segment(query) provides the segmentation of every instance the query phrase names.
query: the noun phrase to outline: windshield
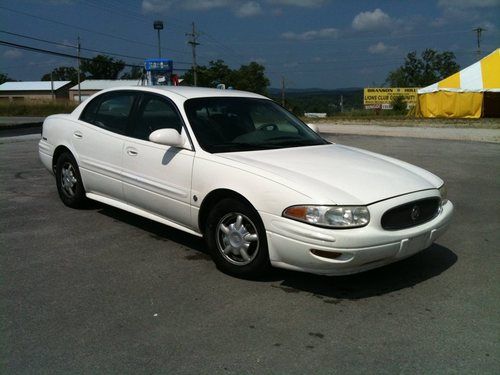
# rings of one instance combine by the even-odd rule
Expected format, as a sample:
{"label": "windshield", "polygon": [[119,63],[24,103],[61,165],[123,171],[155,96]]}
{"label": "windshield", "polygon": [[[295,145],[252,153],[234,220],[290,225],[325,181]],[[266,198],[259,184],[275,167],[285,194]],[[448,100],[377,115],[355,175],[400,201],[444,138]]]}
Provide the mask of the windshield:
{"label": "windshield", "polygon": [[245,151],[306,146],[324,145],[328,143],[297,118],[271,100],[247,98],[220,97],[200,98],[187,100],[184,105],[190,124],[201,147],[206,151],[211,153]]}

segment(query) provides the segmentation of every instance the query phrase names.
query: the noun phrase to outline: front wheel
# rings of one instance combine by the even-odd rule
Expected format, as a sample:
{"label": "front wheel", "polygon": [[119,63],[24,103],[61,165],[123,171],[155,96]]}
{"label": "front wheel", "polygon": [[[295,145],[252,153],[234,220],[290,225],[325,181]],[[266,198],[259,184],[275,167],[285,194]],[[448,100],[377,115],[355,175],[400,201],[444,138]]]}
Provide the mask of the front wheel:
{"label": "front wheel", "polygon": [[76,160],[74,158],[69,152],[65,152],[59,156],[56,166],[56,183],[59,195],[62,201],[65,205],[73,208],[77,208],[81,207],[85,204],[86,200],[85,192],[81,177]]}
{"label": "front wheel", "polygon": [[234,199],[224,199],[213,208],[208,217],[205,236],[212,257],[218,268],[229,274],[242,277],[256,277],[266,272],[270,266],[265,229],[257,212],[250,206]]}

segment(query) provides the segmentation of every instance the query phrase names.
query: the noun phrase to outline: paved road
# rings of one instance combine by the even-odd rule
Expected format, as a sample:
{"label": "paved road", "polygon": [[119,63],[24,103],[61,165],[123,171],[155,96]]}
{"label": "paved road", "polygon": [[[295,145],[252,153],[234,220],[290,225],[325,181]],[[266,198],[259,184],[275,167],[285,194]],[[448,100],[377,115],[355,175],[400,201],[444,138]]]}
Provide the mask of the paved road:
{"label": "paved road", "polygon": [[449,194],[456,206],[456,216],[450,231],[428,250],[397,264],[355,276],[329,278],[278,270],[264,281],[246,281],[233,278],[218,272],[206,255],[202,241],[175,230],[97,203],[85,211],[68,209],[58,199],[53,179],[37,160],[36,141],[18,139],[15,144],[0,138],[0,189],[2,200],[0,207],[1,341],[3,373],[67,374],[72,373],[298,373],[403,373],[407,374],[444,373],[497,373],[500,366],[499,334],[500,288],[499,236],[500,146],[496,144],[359,136],[337,136],[336,141],[385,153],[422,166],[445,178],[449,184]]}
{"label": "paved road", "polygon": [[[416,138],[435,139],[449,140],[468,141],[485,142],[500,143],[500,129],[471,128],[465,128],[443,127],[443,128],[419,126],[410,127],[406,126],[390,126],[363,124],[319,124],[319,129],[323,134],[327,133],[340,134],[361,135]],[[404,124],[404,121],[399,124]]]}

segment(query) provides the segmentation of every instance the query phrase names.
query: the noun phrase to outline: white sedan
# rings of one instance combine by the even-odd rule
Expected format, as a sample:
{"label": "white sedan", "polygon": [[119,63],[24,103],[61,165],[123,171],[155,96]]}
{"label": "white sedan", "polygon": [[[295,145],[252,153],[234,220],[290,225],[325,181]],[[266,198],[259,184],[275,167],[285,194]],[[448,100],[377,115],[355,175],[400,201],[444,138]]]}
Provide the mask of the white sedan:
{"label": "white sedan", "polygon": [[443,181],[428,171],[398,160],[363,150],[327,142],[308,126],[268,98],[247,92],[185,87],[128,87],[102,91],[88,99],[68,115],[52,115],[45,120],[38,154],[44,165],[54,173],[60,198],[68,207],[80,207],[90,198],[204,238],[214,262],[224,272],[243,277],[259,275],[271,266],[326,275],[352,274],[385,265],[410,256],[430,246],[447,229],[454,207],[447,198]]}

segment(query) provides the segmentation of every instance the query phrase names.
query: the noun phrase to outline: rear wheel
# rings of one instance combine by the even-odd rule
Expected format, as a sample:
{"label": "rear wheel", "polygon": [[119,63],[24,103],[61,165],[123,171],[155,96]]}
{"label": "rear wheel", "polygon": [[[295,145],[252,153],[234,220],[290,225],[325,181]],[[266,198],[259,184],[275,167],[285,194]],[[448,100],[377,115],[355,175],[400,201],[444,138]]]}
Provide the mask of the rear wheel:
{"label": "rear wheel", "polygon": [[63,203],[67,206],[74,208],[82,207],[85,203],[86,199],[85,192],[77,163],[72,154],[68,152],[64,152],[58,158],[56,166],[56,183],[59,195]]}
{"label": "rear wheel", "polygon": [[243,277],[256,277],[266,272],[270,267],[265,228],[257,212],[250,206],[234,199],[225,199],[216,204],[208,216],[205,237],[213,259],[220,270],[233,275]]}

